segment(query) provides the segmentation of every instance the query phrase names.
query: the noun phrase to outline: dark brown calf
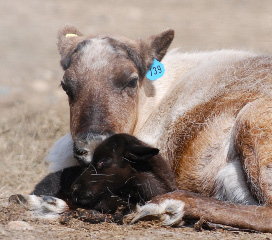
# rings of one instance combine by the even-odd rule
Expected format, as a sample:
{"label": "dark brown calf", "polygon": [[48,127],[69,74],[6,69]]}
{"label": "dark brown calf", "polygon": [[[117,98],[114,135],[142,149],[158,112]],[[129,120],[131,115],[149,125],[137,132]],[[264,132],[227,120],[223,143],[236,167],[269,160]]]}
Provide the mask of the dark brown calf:
{"label": "dark brown calf", "polygon": [[80,205],[84,205],[97,210],[114,212],[119,205],[126,205],[130,208],[138,203],[143,204],[155,196],[172,191],[177,189],[173,173],[168,165],[159,154],[159,150],[151,147],[132,136],[125,134],[116,134],[103,141],[95,150],[92,164],[77,178],[72,187],[73,200]]}

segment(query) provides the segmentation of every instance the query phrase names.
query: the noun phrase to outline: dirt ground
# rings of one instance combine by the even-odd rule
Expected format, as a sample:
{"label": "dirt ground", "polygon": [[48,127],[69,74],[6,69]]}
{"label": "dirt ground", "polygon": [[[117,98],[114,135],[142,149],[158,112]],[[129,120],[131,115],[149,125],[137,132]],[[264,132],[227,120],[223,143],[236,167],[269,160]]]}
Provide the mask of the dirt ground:
{"label": "dirt ground", "polygon": [[[163,0],[149,1],[141,0],[133,1],[121,0],[97,1],[79,0],[75,1],[61,0],[23,0],[0,1],[0,159],[1,163],[0,178],[0,239],[160,239],[272,239],[272,234],[253,233],[221,230],[196,232],[192,227],[180,228],[161,227],[154,223],[140,223],[130,226],[120,226],[112,223],[90,224],[75,220],[62,224],[58,221],[49,221],[33,219],[24,210],[17,207],[7,205],[7,199],[11,194],[20,193],[29,193],[33,188],[48,172],[48,165],[42,160],[53,142],[69,131],[69,110],[66,96],[59,86],[62,76],[56,44],[56,33],[66,23],[72,24],[79,28],[83,33],[101,33],[105,32],[116,33],[132,38],[138,38],[157,33],[167,28],[173,28],[177,34],[171,47],[180,47],[182,51],[199,51],[225,48],[246,49],[268,54],[272,54],[272,2],[268,0],[242,0],[238,1],[232,0],[225,1],[219,0]],[[13,230],[9,223],[15,220],[23,220],[29,224],[29,230]]]}

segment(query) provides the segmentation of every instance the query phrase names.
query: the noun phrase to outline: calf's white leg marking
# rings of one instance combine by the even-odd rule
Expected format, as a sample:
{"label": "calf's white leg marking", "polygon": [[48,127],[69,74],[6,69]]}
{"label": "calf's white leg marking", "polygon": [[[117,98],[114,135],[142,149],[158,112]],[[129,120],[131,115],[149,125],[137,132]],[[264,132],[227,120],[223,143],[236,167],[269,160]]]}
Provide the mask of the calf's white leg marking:
{"label": "calf's white leg marking", "polygon": [[61,199],[49,196],[24,195],[12,195],[9,200],[10,203],[14,203],[22,205],[25,209],[29,210],[32,215],[37,218],[50,219],[56,219],[60,217],[60,215],[58,214],[65,212],[69,210],[69,208],[65,201],[61,200]]}

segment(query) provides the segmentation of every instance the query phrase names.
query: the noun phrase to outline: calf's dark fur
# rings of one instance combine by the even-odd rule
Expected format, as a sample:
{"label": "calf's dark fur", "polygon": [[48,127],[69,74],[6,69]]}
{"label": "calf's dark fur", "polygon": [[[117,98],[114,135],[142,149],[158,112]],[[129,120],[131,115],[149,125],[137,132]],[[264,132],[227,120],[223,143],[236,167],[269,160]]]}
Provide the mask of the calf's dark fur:
{"label": "calf's dark fur", "polygon": [[[177,189],[174,176],[169,166],[159,154],[159,150],[151,147],[132,136],[125,134],[116,134],[102,142],[96,149],[94,153],[93,160],[89,167],[76,179],[72,186],[72,193],[73,199],[76,203],[100,210],[105,211],[115,211],[118,205],[124,204],[133,206],[137,203],[143,204],[155,196],[169,192]],[[113,201],[117,204],[112,204]]]}

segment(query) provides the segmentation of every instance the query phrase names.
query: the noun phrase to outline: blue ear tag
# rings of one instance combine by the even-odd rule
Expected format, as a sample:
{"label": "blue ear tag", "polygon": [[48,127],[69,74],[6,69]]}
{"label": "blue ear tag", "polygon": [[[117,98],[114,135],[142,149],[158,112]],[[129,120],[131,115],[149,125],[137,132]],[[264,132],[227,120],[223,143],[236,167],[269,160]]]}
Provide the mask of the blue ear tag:
{"label": "blue ear tag", "polygon": [[146,76],[148,79],[153,81],[163,76],[165,71],[164,65],[160,62],[155,59],[154,60],[151,66],[151,67],[147,73]]}

